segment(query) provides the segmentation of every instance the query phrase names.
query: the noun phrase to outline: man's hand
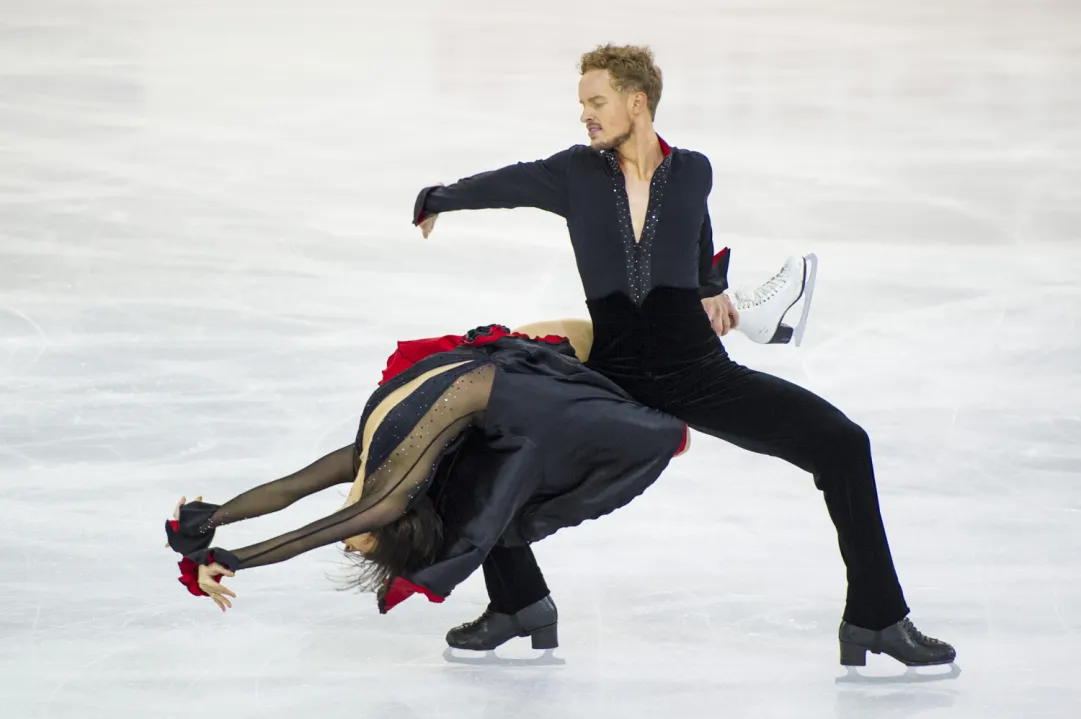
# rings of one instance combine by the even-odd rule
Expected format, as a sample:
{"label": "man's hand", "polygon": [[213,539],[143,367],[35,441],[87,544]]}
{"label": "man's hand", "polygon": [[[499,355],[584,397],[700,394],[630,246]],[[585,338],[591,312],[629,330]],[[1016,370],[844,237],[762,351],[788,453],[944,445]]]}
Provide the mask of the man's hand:
{"label": "man's hand", "polygon": [[421,222],[419,226],[422,233],[422,237],[426,239],[432,231],[438,215],[431,215]]}
{"label": "man's hand", "polygon": [[737,328],[739,321],[739,314],[726,294],[722,294],[703,299],[702,303],[713,328],[717,335],[723,337],[731,330]]}
{"label": "man's hand", "polygon": [[[422,237],[426,239],[431,233],[434,227],[435,222],[439,214],[434,214],[425,218],[419,225],[422,233]],[[434,187],[444,187],[444,183],[439,183]]]}

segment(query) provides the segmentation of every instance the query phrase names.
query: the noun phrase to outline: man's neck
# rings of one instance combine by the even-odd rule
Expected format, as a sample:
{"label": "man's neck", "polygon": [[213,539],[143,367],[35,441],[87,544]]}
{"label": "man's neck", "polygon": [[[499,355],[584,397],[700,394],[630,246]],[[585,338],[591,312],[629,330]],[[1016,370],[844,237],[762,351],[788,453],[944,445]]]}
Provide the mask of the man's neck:
{"label": "man's neck", "polygon": [[635,131],[626,141],[615,149],[625,174],[640,180],[648,180],[663,160],[663,155],[658,137],[654,130],[652,126]]}

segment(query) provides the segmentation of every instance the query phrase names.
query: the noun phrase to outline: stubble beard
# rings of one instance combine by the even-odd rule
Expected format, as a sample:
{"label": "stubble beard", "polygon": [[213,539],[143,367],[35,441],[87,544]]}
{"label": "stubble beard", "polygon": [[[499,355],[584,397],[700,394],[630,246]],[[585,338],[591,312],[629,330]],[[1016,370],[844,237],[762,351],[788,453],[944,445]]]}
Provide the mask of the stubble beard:
{"label": "stubble beard", "polygon": [[633,127],[624,133],[614,138],[608,140],[592,143],[592,147],[599,152],[604,152],[613,150],[619,147],[630,139],[633,135]]}

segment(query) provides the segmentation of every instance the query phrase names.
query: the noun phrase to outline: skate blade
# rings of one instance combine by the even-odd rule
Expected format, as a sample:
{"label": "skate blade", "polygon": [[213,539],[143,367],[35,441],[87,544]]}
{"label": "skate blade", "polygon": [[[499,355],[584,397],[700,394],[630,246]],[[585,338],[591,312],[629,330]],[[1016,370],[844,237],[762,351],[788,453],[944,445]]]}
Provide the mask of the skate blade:
{"label": "skate blade", "polygon": [[812,253],[805,256],[805,275],[803,293],[804,305],[800,319],[793,332],[793,340],[796,347],[801,346],[809,317],[817,275],[818,259],[816,255]]}
{"label": "skate blade", "polygon": [[[817,273],[817,255],[810,254],[802,257],[804,263],[803,276],[799,293],[782,314],[777,327],[772,337],[761,343],[782,345],[792,343],[795,338],[795,346],[800,346],[807,322],[814,285]],[[801,299],[805,301],[799,323],[795,327],[785,324],[784,321],[792,307],[799,303]]]}
{"label": "skate blade", "polygon": [[452,647],[447,647],[443,654],[443,658],[446,662],[450,663],[474,666],[493,666],[512,667],[535,666],[562,666],[566,664],[566,659],[554,656],[553,649],[545,650],[540,656],[531,658],[509,658],[499,657],[494,650],[482,652],[472,652],[465,650],[457,650],[465,653],[457,653]]}
{"label": "skate blade", "polygon": [[[846,667],[846,675],[835,679],[836,684],[886,685],[891,684],[914,684],[956,680],[961,674],[961,668],[955,663],[954,664],[923,667],[907,667],[905,673],[900,675],[876,676],[862,674],[853,667]],[[928,670],[938,669],[944,666],[950,667],[948,672],[929,673]]]}

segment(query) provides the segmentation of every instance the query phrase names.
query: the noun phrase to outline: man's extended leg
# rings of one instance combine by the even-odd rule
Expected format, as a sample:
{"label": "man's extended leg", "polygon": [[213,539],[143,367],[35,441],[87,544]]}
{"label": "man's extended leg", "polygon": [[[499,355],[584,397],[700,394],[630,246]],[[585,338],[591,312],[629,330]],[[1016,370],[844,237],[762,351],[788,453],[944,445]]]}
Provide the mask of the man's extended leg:
{"label": "man's extended leg", "polygon": [[664,409],[697,429],[758,453],[779,457],[811,473],[823,495],[838,536],[841,553],[847,568],[848,586],[841,645],[851,644],[847,663],[858,663],[859,645],[876,652],[881,650],[908,664],[948,663],[956,656],[951,646],[919,635],[905,619],[909,611],[896,574],[880,512],[869,438],[863,429],[828,402],[809,391],[777,377],[742,367],[722,354],[714,361],[666,382]]}

